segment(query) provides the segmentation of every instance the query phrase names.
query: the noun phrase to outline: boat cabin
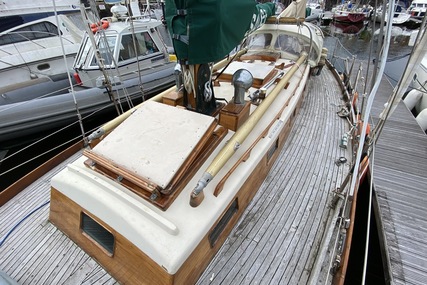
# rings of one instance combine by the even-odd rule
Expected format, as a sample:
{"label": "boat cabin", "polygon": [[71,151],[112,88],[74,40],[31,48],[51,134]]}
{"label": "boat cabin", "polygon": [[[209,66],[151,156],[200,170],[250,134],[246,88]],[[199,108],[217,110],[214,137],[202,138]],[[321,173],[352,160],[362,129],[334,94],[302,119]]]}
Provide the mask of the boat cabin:
{"label": "boat cabin", "polygon": [[[126,17],[116,21],[112,18],[105,18],[101,21],[102,25],[92,28],[93,34],[85,34],[74,64],[74,68],[81,84],[86,87],[101,87],[104,83],[104,76],[100,68],[107,70],[112,84],[117,84],[128,78],[135,76],[135,72],[144,70],[169,62],[169,58],[166,47],[157,29],[163,23],[146,17]],[[93,47],[92,40],[96,43],[97,51]]]}
{"label": "boat cabin", "polygon": [[423,0],[413,0],[411,4],[408,9],[408,13],[412,16],[411,17],[418,19],[422,19],[424,16],[426,12],[427,8],[427,1]]}
{"label": "boat cabin", "polygon": [[[58,20],[60,24],[60,29],[58,29],[56,17],[52,16],[37,20],[17,26],[0,33],[0,89],[2,93],[21,87],[15,85],[22,84],[26,84],[26,86],[53,78],[58,81],[58,77],[67,77],[67,71],[65,67],[63,56],[64,52],[61,45],[63,45],[67,58],[67,62],[71,65],[78,50],[80,42],[82,38],[82,26],[79,20],[80,14],[69,14],[67,15],[58,15]],[[62,37],[62,44],[59,38]]]}
{"label": "boat cabin", "polygon": [[[306,39],[310,39],[310,34],[316,33],[317,35],[312,37],[314,41],[319,38],[321,33],[318,29],[313,29],[310,27],[300,29],[297,25],[289,26],[287,33],[272,33],[269,31],[274,30],[274,24],[269,25],[265,25],[265,29],[259,29],[249,36],[244,45],[251,48],[252,51],[260,50],[268,50],[279,55],[283,58],[289,58],[296,61],[302,51],[308,52],[308,58],[310,66],[317,66],[322,52],[322,46],[317,42],[314,44]],[[245,55],[246,58],[249,55]]]}

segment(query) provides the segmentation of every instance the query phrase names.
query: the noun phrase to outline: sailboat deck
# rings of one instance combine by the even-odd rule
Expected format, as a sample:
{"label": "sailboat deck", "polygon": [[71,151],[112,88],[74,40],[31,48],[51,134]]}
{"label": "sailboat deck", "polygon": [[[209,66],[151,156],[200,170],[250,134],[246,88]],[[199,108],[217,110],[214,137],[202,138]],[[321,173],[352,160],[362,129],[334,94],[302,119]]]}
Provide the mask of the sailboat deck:
{"label": "sailboat deck", "polygon": [[[223,246],[199,280],[199,284],[236,284],[305,284],[311,279],[323,283],[329,271],[328,245],[331,238],[337,210],[330,206],[332,191],[339,187],[348,170],[348,163],[336,164],[336,159],[342,156],[349,158],[348,151],[339,147],[340,138],[348,127],[346,120],[338,117],[336,113],[342,103],[338,85],[332,88],[331,84],[336,82],[331,72],[325,68],[320,76],[312,77],[307,86],[306,96],[288,139],[280,156],[264,183],[238,224],[233,230]],[[15,228],[0,247],[0,270],[5,272],[21,284],[113,284],[117,283],[107,272],[48,221],[49,205],[42,207]],[[62,167],[81,156],[79,152],[65,162],[56,170],[45,175],[0,208],[0,235],[2,239],[20,221],[34,209],[47,202],[50,197],[50,180]]]}

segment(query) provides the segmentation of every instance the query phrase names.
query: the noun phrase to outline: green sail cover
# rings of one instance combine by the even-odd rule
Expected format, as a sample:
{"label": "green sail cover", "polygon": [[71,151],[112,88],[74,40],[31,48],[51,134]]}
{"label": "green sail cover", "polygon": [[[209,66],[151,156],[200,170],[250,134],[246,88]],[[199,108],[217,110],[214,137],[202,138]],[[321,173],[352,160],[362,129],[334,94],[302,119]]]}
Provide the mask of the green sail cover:
{"label": "green sail cover", "polygon": [[224,58],[227,55],[240,43],[246,34],[258,28],[265,22],[268,17],[274,15],[275,9],[274,3],[257,4],[255,0],[166,0],[165,5],[165,13],[167,24],[173,40],[174,49],[178,59],[184,61],[188,64],[197,64],[214,62]]}

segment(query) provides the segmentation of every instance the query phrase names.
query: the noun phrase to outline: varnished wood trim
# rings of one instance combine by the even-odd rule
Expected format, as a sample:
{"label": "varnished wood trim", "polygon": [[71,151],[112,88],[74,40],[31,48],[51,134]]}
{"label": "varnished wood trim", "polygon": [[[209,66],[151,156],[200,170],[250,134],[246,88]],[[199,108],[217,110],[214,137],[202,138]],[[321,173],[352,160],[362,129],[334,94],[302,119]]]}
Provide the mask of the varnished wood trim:
{"label": "varnished wood trim", "polygon": [[369,159],[366,155],[360,164],[360,170],[358,173],[358,180],[355,186],[350,213],[350,223],[348,228],[345,242],[340,265],[339,269],[335,275],[333,281],[333,285],[343,285],[344,283],[349,261],[349,258],[352,241],[354,225],[355,221],[356,210],[358,191],[359,186],[365,177],[368,171],[369,167]]}
{"label": "varnished wood trim", "polygon": [[[250,155],[250,153],[256,145],[268,132],[271,127],[275,121],[279,119],[281,114],[284,110],[289,104],[289,102],[294,95],[298,87],[296,86],[292,96],[290,96],[281,109],[277,113],[273,120],[269,124],[265,130],[260,134],[252,144],[224,176],[219,182],[216,187],[213,194],[217,197],[223,189],[225,183],[238,166],[243,162],[245,162]],[[293,112],[292,120],[295,116],[295,115],[301,104],[304,95],[303,93]],[[278,145],[281,145],[280,139]],[[288,133],[288,130],[283,131]],[[288,87],[289,83],[285,86]]]}
{"label": "varnished wood trim", "polygon": [[[210,230],[183,265],[178,271],[175,276],[175,284],[192,284],[196,283],[198,279],[224,242],[250,202],[263,182],[274,162],[277,158],[284,143],[286,137],[290,128],[285,128],[280,136],[282,142],[279,146],[279,150],[274,153],[270,161],[267,161],[267,154],[262,158],[260,162],[245,182],[242,187],[226,208],[227,210],[236,198],[238,202],[238,210],[233,215],[212,248],[209,239]],[[225,210],[224,212],[211,229],[215,228],[222,218],[225,213]]]}
{"label": "varnished wood trim", "polygon": [[[207,130],[210,135],[203,139],[202,143],[197,145],[197,155],[190,159],[191,163],[187,163],[182,167],[180,169],[170,183],[164,190],[159,187],[155,188],[156,199],[151,199],[151,192],[130,180],[127,175],[123,175],[121,180],[117,182],[126,187],[131,191],[163,210],[167,209],[179,194],[200,167],[219,144],[225,137],[228,131],[227,129],[221,126],[217,126],[215,122],[216,129]],[[98,160],[98,155],[89,154],[90,159],[85,161],[85,165],[90,168],[113,180],[117,180],[118,172],[114,165],[110,167],[105,167],[108,161],[101,164],[96,164],[101,160]],[[93,157],[97,161],[92,161]],[[87,154],[86,150],[83,154]]]}
{"label": "varnished wood trim", "polygon": [[[114,277],[120,284],[141,284],[154,285],[173,284],[173,276],[169,274],[160,266],[153,261],[128,240],[123,236],[90,212],[84,209],[54,188],[51,188],[51,200],[49,220],[62,231],[87,253],[92,257]],[[94,245],[93,241],[89,239],[83,233],[80,227],[80,218],[83,211],[87,213],[101,225],[113,234],[115,238],[114,256],[108,255],[101,247]]]}
{"label": "varnished wood trim", "polygon": [[305,18],[296,18],[286,17],[282,17],[278,19],[275,17],[269,17],[266,22],[268,24],[296,24],[303,23],[305,20]]}

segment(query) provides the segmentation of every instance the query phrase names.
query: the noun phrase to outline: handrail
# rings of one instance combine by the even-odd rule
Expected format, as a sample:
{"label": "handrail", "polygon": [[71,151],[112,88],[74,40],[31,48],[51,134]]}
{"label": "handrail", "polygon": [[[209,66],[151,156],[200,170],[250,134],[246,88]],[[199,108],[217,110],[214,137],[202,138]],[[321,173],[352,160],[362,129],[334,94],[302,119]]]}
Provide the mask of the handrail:
{"label": "handrail", "polygon": [[289,81],[290,79],[303,62],[307,59],[307,53],[304,51],[291,69],[279,82],[267,97],[249,117],[245,123],[240,127],[214,159],[199,180],[191,194],[190,203],[191,206],[196,207],[201,203],[204,198],[203,190],[206,186],[227,162],[251,132],[256,124],[267,110],[272,103]]}
{"label": "handrail", "polygon": [[216,197],[220,194],[226,181],[237,168],[237,166],[241,164],[243,162],[249,157],[252,150],[257,144],[268,132],[271,127],[280,117],[280,115],[288,105],[291,99],[295,94],[296,89],[299,87],[299,83],[292,92],[292,94],[287,100],[285,104],[280,109],[264,131],[259,135],[251,145],[245,152],[232,167],[225,175],[220,181],[217,185],[213,194]]}

